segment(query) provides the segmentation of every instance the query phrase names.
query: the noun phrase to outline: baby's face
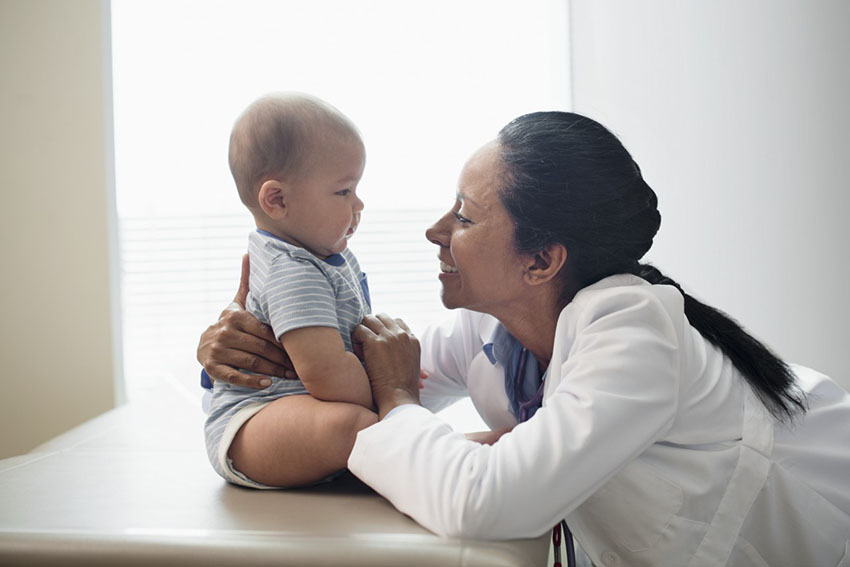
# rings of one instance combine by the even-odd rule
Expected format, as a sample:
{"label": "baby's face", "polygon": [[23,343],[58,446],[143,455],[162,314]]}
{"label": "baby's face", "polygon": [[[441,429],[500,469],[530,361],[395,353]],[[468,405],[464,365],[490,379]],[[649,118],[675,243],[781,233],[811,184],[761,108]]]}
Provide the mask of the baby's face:
{"label": "baby's face", "polygon": [[289,204],[291,208],[287,218],[287,233],[302,246],[321,258],[342,252],[359,224],[363,203],[356,194],[357,187],[365,167],[365,151],[360,140],[337,139],[325,144],[313,155],[308,158],[311,164],[308,171],[294,184]]}

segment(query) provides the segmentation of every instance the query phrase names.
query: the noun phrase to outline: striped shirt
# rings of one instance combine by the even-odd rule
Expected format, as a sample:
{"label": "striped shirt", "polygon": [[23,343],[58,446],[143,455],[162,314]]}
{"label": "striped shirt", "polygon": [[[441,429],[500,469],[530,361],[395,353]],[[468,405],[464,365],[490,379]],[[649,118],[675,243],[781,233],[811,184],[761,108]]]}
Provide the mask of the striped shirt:
{"label": "striped shirt", "polygon": [[[259,230],[249,235],[250,287],[246,308],[261,321],[271,326],[277,338],[289,331],[299,328],[320,326],[337,328],[348,351],[352,350],[351,332],[370,311],[370,301],[366,276],[361,271],[354,254],[348,249],[322,260],[304,249],[290,244],[267,232]],[[214,383],[209,412],[204,428],[206,448],[211,464],[222,477],[232,481],[233,471],[227,471],[224,455],[233,433],[225,434],[232,419],[242,411],[281,397],[309,393],[299,380],[273,377],[271,385],[261,391],[218,381]],[[242,479],[241,484],[260,486],[247,479]]]}
{"label": "striped shirt", "polygon": [[348,248],[323,260],[304,249],[290,244],[264,231],[257,231],[249,235],[249,252],[251,268],[247,309],[261,321],[270,325],[278,339],[285,333],[298,328],[321,326],[338,328],[347,350],[351,350],[351,332],[370,311],[367,282],[354,255]]}

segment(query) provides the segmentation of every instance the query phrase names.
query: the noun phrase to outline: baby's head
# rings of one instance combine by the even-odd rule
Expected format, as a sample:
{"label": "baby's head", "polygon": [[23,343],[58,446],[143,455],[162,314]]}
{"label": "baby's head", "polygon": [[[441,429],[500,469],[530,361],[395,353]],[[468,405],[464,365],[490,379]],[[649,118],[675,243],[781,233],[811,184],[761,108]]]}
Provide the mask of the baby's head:
{"label": "baby's head", "polygon": [[296,93],[263,96],[247,108],[236,121],[230,137],[229,163],[241,200],[254,215],[257,226],[323,257],[342,251],[358,223],[363,204],[356,195],[356,188],[365,166],[365,150],[359,133],[352,122],[332,106],[312,96]]}

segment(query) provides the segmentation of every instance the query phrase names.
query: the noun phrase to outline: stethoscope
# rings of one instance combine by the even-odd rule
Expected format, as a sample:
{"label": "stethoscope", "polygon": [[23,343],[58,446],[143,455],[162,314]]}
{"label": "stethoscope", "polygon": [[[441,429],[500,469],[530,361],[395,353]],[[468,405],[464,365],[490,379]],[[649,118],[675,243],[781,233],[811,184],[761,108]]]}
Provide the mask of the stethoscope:
{"label": "stethoscope", "polygon": [[[522,388],[524,380],[528,351],[524,346],[519,356],[516,378],[514,388],[514,394],[518,404],[518,418],[520,423],[528,420],[532,411],[541,406],[545,382],[545,374],[536,392],[530,399],[522,401]],[[567,567],[576,567],[574,543],[572,533],[563,519],[553,527],[552,540],[554,556],[554,567],[562,567],[561,558],[561,546],[562,536],[565,543],[567,557]]]}

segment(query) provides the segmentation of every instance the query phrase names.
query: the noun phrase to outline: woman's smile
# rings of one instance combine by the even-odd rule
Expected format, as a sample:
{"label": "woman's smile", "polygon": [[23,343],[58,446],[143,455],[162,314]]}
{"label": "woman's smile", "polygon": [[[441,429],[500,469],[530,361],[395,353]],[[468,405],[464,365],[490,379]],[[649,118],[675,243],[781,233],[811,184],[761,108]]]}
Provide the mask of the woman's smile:
{"label": "woman's smile", "polygon": [[504,167],[498,145],[495,141],[484,144],[466,163],[459,178],[456,201],[452,209],[441,217],[426,233],[426,238],[440,248],[438,255],[443,304],[450,309],[461,307],[494,315],[502,310],[504,305],[525,297],[526,290],[522,282],[522,259],[514,247],[513,223],[501,202],[498,192]]}
{"label": "woman's smile", "polygon": [[444,262],[440,260],[441,275],[457,274],[457,268]]}

